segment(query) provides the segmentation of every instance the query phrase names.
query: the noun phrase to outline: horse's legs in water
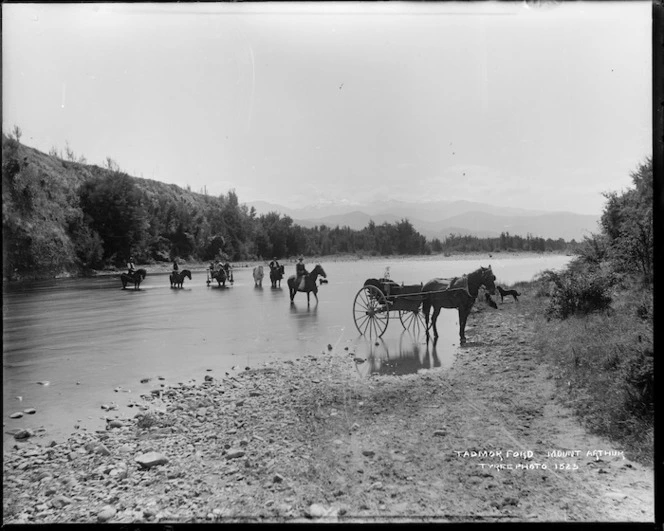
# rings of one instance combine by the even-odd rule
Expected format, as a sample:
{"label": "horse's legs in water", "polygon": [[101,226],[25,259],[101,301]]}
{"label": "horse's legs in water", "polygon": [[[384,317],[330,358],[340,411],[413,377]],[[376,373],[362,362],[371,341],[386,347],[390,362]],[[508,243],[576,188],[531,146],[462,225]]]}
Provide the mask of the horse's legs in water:
{"label": "horse's legs in water", "polygon": [[427,340],[429,337],[429,314],[430,308],[431,306],[429,302],[425,300],[422,304],[422,312],[424,316],[425,320],[425,326]]}
{"label": "horse's legs in water", "polygon": [[437,319],[439,314],[442,307],[434,305],[433,313],[431,318],[433,330],[434,330],[434,338],[438,338],[439,337],[437,329]]}

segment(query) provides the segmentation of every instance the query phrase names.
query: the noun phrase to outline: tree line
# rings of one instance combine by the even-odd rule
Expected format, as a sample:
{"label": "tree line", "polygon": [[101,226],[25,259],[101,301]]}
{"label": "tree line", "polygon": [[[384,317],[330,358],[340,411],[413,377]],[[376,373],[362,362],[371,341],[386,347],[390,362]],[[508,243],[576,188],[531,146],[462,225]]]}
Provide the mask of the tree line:
{"label": "tree line", "polygon": [[362,230],[322,225],[305,229],[288,217],[275,212],[261,214],[241,203],[234,190],[218,196],[195,193],[176,186],[128,175],[109,157],[104,168],[88,164],[72,155],[62,159],[55,151],[48,155],[21,144],[19,133],[2,138],[3,278],[27,275],[36,276],[121,266],[131,254],[139,264],[178,258],[202,261],[224,258],[232,261],[291,257],[299,255],[320,256],[348,253],[363,255],[419,255],[432,253],[507,250],[558,251],[567,248],[566,242],[502,234],[499,239],[451,235],[443,241],[437,238],[430,241],[418,232],[407,219],[378,225],[372,221]]}

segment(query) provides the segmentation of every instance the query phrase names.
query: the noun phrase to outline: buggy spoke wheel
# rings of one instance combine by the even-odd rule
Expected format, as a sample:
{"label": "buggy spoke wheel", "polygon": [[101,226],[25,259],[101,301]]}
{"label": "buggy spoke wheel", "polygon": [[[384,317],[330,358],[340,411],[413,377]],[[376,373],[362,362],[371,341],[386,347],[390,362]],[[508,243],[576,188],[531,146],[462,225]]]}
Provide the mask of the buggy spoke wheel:
{"label": "buggy spoke wheel", "polygon": [[409,310],[399,310],[399,318],[405,330],[408,330],[417,335],[426,329],[425,319],[422,311],[419,308],[413,311]]}
{"label": "buggy spoke wheel", "polygon": [[354,301],[353,308],[354,321],[358,330],[361,335],[368,335],[371,337],[381,337],[386,330],[389,320],[389,307],[384,295],[379,289],[374,286],[369,285],[364,287],[358,291]]}

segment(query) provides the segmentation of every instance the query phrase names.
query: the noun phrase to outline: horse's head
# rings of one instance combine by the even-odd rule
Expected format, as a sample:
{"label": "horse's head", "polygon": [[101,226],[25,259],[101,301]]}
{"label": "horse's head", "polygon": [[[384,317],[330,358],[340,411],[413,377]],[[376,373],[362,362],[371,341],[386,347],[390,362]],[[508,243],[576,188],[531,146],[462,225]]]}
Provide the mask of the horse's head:
{"label": "horse's head", "polygon": [[191,272],[188,270],[184,270],[183,269],[182,274],[191,280],[192,276],[191,277]]}
{"label": "horse's head", "polygon": [[481,284],[486,288],[487,292],[491,295],[495,295],[496,290],[495,286],[495,282],[496,278],[492,271],[491,266],[487,267],[489,268],[480,267],[481,277]]}
{"label": "horse's head", "polygon": [[313,270],[312,273],[316,273],[321,276],[325,278],[327,277],[327,276],[324,270],[320,264],[317,264]]}

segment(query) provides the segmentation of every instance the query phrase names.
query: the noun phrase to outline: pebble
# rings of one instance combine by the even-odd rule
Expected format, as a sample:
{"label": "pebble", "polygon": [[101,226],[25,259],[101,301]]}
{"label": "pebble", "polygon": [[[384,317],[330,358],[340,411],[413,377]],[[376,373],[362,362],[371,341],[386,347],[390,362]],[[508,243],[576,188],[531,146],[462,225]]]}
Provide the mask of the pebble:
{"label": "pebble", "polygon": [[32,408],[28,408],[24,410],[24,413],[29,414],[34,414],[36,413],[36,409]]}
{"label": "pebble", "polygon": [[157,452],[152,451],[140,455],[135,457],[135,461],[143,468],[148,469],[158,465],[167,464],[168,460],[164,455]]}
{"label": "pebble", "polygon": [[19,412],[17,412],[10,415],[11,420],[12,419],[16,419],[21,418],[23,417],[23,413]]}
{"label": "pebble", "polygon": [[94,450],[95,453],[102,455],[107,456],[111,455],[111,453],[107,447],[102,444],[99,444]]}
{"label": "pebble", "polygon": [[245,455],[245,451],[238,449],[229,449],[226,455],[226,459],[232,459],[242,457]]}

